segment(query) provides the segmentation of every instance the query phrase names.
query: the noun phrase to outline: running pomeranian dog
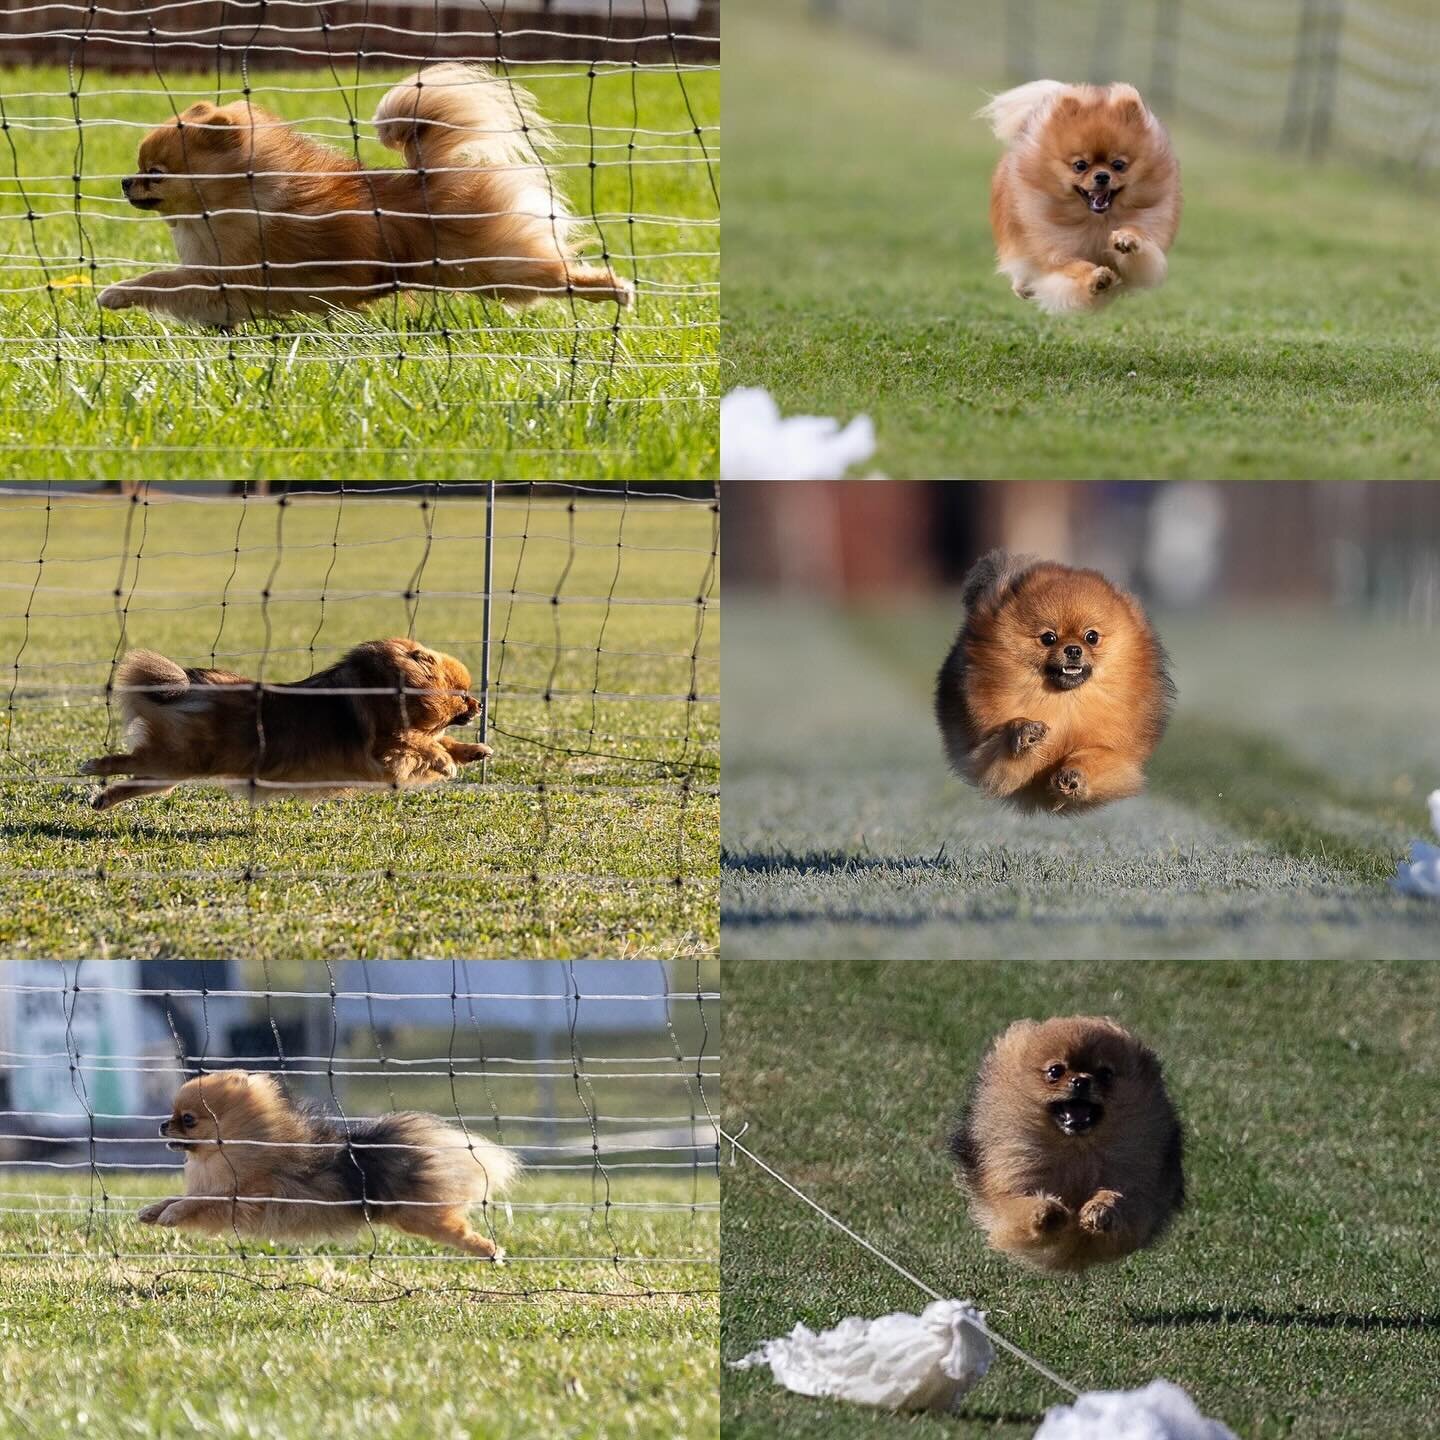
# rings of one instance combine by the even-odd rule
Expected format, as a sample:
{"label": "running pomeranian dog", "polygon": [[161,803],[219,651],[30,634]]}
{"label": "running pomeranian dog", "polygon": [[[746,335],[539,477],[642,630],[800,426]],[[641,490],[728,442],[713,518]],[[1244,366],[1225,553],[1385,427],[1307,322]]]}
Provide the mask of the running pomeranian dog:
{"label": "running pomeranian dog", "polygon": [[1164,733],[1175,693],[1163,647],[1138,600],[1096,572],[994,550],[973,566],[964,583],[965,620],[936,679],[936,717],[951,767],[986,794],[1022,810],[1074,814],[1141,792],[1145,766]]}
{"label": "running pomeranian dog", "polygon": [[1116,83],[1105,87],[1038,80],[999,94],[978,113],[1007,147],[993,175],[990,210],[999,270],[1010,279],[1015,294],[1052,313],[1096,310],[1120,293],[1162,285],[1179,225],[1182,199],[1179,165],[1165,129],[1132,85]]}
{"label": "running pomeranian dog", "polygon": [[116,670],[115,685],[132,749],[87,760],[79,768],[87,776],[133,776],[101,790],[89,803],[100,811],[144,795],[164,795],[185,779],[217,778],[261,801],[293,793],[312,800],[338,794],[363,781],[413,788],[455,777],[459,766],[488,758],[488,745],[452,740],[443,730],[472,720],[480,711],[468,669],[457,659],[402,637],[359,644],[332,667],[293,684],[260,686],[251,678],[220,670],[184,668],[164,656],[143,649],[129,652]]}
{"label": "running pomeranian dog", "polygon": [[476,65],[449,63],[423,69],[385,94],[374,117],[380,141],[403,155],[408,168],[364,169],[352,155],[309,139],[248,100],[220,106],[201,101],[147,135],[140,147],[137,173],[122,182],[130,205],[162,216],[172,232],[181,268],[159,270],[109,286],[98,297],[104,308],[146,307],[198,325],[225,327],[297,312],[361,306],[400,290],[459,290],[494,296],[514,306],[564,296],[629,305],[634,288],[610,269],[578,263],[571,241],[574,222],[543,158],[555,144],[529,93]]}
{"label": "running pomeranian dog", "polygon": [[304,1239],[352,1232],[368,1222],[380,1224],[498,1262],[505,1254],[491,1239],[470,1227],[469,1208],[493,1205],[521,1170],[517,1157],[507,1149],[420,1112],[400,1112],[346,1125],[325,1115],[316,1106],[291,1102],[272,1075],[227,1069],[190,1080],[176,1094],[172,1116],[158,1127],[171,1149],[184,1152],[185,1194],[148,1205],[137,1214],[141,1223],[263,1238]]}

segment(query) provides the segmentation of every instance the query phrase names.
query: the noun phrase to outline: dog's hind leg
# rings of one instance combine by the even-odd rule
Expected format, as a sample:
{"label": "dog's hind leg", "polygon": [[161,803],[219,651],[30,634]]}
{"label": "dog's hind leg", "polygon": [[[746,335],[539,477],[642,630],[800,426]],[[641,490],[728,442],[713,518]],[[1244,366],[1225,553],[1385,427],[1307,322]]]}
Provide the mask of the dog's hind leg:
{"label": "dog's hind leg", "polygon": [[427,1210],[419,1207],[393,1207],[392,1213],[377,1212],[377,1217],[401,1231],[447,1245],[470,1254],[501,1261],[505,1252],[487,1237],[475,1231],[470,1225],[464,1210],[460,1208]]}
{"label": "dog's hind leg", "polygon": [[129,780],[119,782],[101,790],[88,801],[92,809],[105,810],[127,801],[149,795],[162,795],[170,793],[177,785],[174,780]]}

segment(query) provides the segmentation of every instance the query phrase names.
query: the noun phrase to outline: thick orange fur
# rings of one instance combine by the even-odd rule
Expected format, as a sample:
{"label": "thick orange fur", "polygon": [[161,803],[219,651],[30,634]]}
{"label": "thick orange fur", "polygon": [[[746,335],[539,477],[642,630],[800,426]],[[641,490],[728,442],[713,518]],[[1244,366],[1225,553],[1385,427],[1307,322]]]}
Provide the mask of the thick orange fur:
{"label": "thick orange fur", "polygon": [[147,135],[140,146],[138,173],[123,182],[131,205],[162,215],[172,232],[181,268],[156,271],[109,286],[98,299],[108,309],[143,306],[195,324],[224,327],[289,313],[360,307],[399,289],[460,290],[490,294],[513,305],[566,296],[629,305],[634,288],[610,269],[577,263],[571,243],[573,224],[554,173],[546,171],[542,158],[554,143],[528,92],[473,65],[449,63],[430,67],[401,82],[382,99],[374,120],[382,143],[403,154],[408,168],[364,170],[352,155],[302,136],[271,113],[244,101],[220,107],[201,101]]}
{"label": "thick orange fur", "polygon": [[[993,551],[974,567],[963,586],[967,617],[937,678],[936,711],[947,755],[954,769],[987,794],[1027,810],[1074,814],[1141,791],[1144,765],[1163,734],[1174,693],[1163,649],[1137,600],[1095,572]],[[1067,665],[1080,670],[1081,679],[1064,673]]]}
{"label": "thick orange fur", "polygon": [[[993,1248],[1034,1267],[1052,1271],[1074,1271],[1120,1259],[1157,1241],[1184,1204],[1183,1135],[1154,1052],[1109,1018],[1077,1016],[1015,1023],[995,1041],[983,1059],[965,1115],[950,1142],[973,1213]],[[1056,1116],[1082,1113],[1089,1128],[1068,1134]]]}
{"label": "thick orange fur", "polygon": [[90,803],[100,810],[146,794],[167,794],[180,779],[214,778],[234,782],[233,788],[261,801],[292,793],[312,800],[339,793],[359,781],[414,788],[456,776],[458,767],[490,756],[489,746],[453,740],[442,731],[475,718],[481,705],[469,692],[472,677],[461,661],[402,637],[358,645],[336,664],[293,685],[270,685],[258,694],[254,679],[220,670],[186,669],[165,657],[145,650],[130,651],[116,670],[115,683],[131,750],[90,759],[79,767],[86,775],[137,777],[103,788]]}
{"label": "thick orange fur", "polygon": [[993,175],[990,212],[1000,271],[1010,278],[1015,294],[1053,312],[1093,310],[1124,291],[1155,287],[1164,282],[1181,215],[1180,168],[1165,130],[1132,85],[1068,85],[1049,80],[1032,82],[998,96],[979,112],[1008,146]]}
{"label": "thick orange fur", "polygon": [[226,1069],[187,1081],[176,1094],[172,1116],[160,1125],[160,1133],[185,1154],[185,1194],[148,1205],[137,1214],[141,1223],[184,1228],[208,1234],[301,1240],[352,1232],[368,1223],[384,1224],[484,1258],[504,1258],[494,1241],[472,1229],[467,1213],[473,1205],[492,1205],[520,1171],[513,1153],[481,1137],[467,1134],[430,1115],[406,1111],[344,1126],[311,1107],[292,1104],[271,1075]]}

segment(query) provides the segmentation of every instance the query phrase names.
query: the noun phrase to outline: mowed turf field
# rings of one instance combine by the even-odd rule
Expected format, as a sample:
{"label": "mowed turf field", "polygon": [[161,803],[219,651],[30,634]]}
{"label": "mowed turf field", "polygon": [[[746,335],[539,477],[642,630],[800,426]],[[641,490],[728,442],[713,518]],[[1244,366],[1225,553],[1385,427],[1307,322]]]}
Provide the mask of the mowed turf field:
{"label": "mowed turf field", "polygon": [[[166,224],[129,206],[119,189],[145,133],[199,98],[217,99],[213,74],[148,69],[134,75],[89,70],[78,78],[78,132],[67,73],[58,67],[0,70],[8,143],[0,148],[0,354],[5,402],[0,420],[0,478],[366,478],[499,479],[703,478],[717,471],[715,387],[718,344],[718,76],[713,67],[632,69],[629,64],[520,67],[561,146],[550,168],[556,186],[586,223],[576,233],[588,258],[606,253],[640,288],[635,308],[557,300],[515,313],[489,299],[463,295],[390,297],[368,308],[243,327],[230,337],[136,309],[102,313],[95,300],[104,285],[177,263]],[[371,166],[392,166],[400,159],[377,142],[368,119],[382,95],[407,72],[402,68],[334,79],[325,70],[249,72],[254,102]]]}
{"label": "mowed turf field", "polygon": [[718,945],[718,579],[713,501],[578,494],[573,505],[502,488],[496,514],[492,741],[496,752],[484,779],[474,765],[443,787],[396,796],[368,792],[316,806],[291,798],[252,808],[212,787],[193,787],[97,813],[85,803],[97,787],[77,774],[81,761],[115,748],[121,721],[103,694],[115,655],[135,646],[276,681],[304,678],[364,640],[409,632],[481,673],[484,501],[442,495],[424,509],[417,499],[355,496],[195,502],[154,494],[147,503],[82,494],[0,496],[0,634],[1,950],[14,956],[173,955],[224,958],[240,955],[502,957],[706,953]]}
{"label": "mowed turf field", "polygon": [[[1429,1172],[1431,1092],[1440,1076],[1440,969],[1427,964],[1229,962],[1116,966],[1104,960],[1055,967],[907,962],[726,963],[725,1125],[769,1164],[943,1294],[973,1299],[996,1329],[1082,1389],[1132,1388],[1166,1376],[1247,1440],[1410,1440],[1433,1430],[1433,1375],[1440,1358]],[[987,1041],[1016,1017],[1109,1012],[1157,1048],[1187,1130],[1188,1207],[1166,1241],[1118,1265],[1066,1280],[1034,1275],[987,1251],[953,1184],[944,1138]],[[743,1158],[725,1173],[722,1356],[729,1361],[800,1323],[825,1328],[846,1316],[920,1310],[928,1298],[834,1229]],[[954,1418],[901,1418],[782,1391],[764,1370],[722,1372],[724,1434],[746,1440],[928,1440],[965,1434],[1029,1440],[1047,1407],[1066,1397],[1003,1352]]]}
{"label": "mowed turf field", "polygon": [[1433,475],[1434,431],[1440,408],[1440,248],[1440,195],[1399,174],[1304,162],[1242,135],[1224,136],[1181,116],[1172,130],[1183,168],[1187,207],[1167,286],[1088,318],[1049,319],[1015,298],[996,274],[987,212],[989,176],[1000,146],[972,113],[1003,80],[965,71],[971,36],[956,32],[952,51],[902,49],[860,31],[809,21],[804,4],[742,0],[727,11],[726,100],[738,178],[730,199],[723,270],[728,380],[770,388],[785,412],[874,416],[880,446],[873,467],[895,478],[1417,478]]}
{"label": "mowed turf field", "polygon": [[1440,957],[1440,911],[1433,902],[1396,895],[1387,884],[1413,838],[1431,838],[1424,797],[1440,784],[1440,732],[1434,724],[1433,630],[1320,612],[1267,609],[1157,617],[1179,688],[1178,710],[1150,768],[1147,793],[1080,819],[1013,815],[948,773],[930,711],[934,676],[959,624],[959,601],[867,610],[824,610],[753,596],[732,613],[728,643],[749,660],[727,669],[722,903],[727,956],[1094,957],[1135,956]]}
{"label": "mowed turf field", "polygon": [[[5,1301],[0,1308],[0,1436],[83,1434],[102,1440],[237,1435],[274,1440],[302,1435],[528,1440],[536,1435],[654,1439],[717,1435],[718,1223],[713,1176],[697,1197],[689,1180],[628,1179],[615,1198],[672,1206],[661,1210],[593,1209],[591,1188],[545,1176],[523,1182],[513,1216],[496,1224],[513,1261],[497,1269],[379,1228],[374,1261],[338,1258],[340,1251],[367,1253],[371,1237],[317,1246],[314,1260],[266,1262],[266,1252],[287,1247],[247,1242],[244,1258],[221,1242],[140,1225],[130,1217],[142,1197],[167,1193],[164,1181],[110,1173],[108,1212],[85,1179],[72,1184],[73,1208],[33,1214],[34,1173],[0,1183],[0,1228],[0,1249],[33,1257],[0,1259]],[[55,1207],[60,1189],[48,1178],[45,1204]],[[90,1199],[102,1218],[85,1229]],[[690,1264],[647,1263],[663,1256]]]}

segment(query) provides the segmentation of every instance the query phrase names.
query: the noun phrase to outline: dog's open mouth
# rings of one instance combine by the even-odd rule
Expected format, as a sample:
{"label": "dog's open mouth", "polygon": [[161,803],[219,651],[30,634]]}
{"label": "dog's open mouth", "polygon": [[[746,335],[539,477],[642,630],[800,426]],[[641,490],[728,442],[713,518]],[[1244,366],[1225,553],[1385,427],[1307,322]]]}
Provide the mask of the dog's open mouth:
{"label": "dog's open mouth", "polygon": [[1122,187],[1088,190],[1080,186],[1074,186],[1076,191],[1086,203],[1091,212],[1098,215],[1105,214],[1109,209],[1115,197]]}
{"label": "dog's open mouth", "polygon": [[1073,690],[1087,681],[1093,672],[1090,663],[1072,664],[1047,664],[1045,671],[1047,678],[1059,688],[1063,690]]}
{"label": "dog's open mouth", "polygon": [[1100,1121],[1103,1115],[1103,1107],[1095,1102],[1079,1099],[1054,1101],[1050,1106],[1050,1112],[1057,1127],[1068,1135],[1080,1135],[1092,1130]]}

